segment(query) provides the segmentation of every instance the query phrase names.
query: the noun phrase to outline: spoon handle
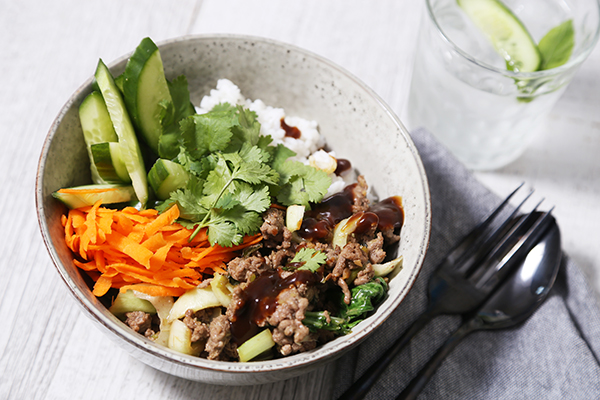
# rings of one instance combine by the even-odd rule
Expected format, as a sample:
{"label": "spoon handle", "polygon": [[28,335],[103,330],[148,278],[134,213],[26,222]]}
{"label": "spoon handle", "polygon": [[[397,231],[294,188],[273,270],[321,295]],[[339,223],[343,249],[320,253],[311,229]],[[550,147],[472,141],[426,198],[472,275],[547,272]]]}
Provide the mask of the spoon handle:
{"label": "spoon handle", "polygon": [[376,363],[369,367],[361,377],[347,390],[337,400],[358,400],[363,399],[373,385],[378,379],[386,368],[395,357],[411,340],[434,316],[433,310],[429,309],[419,316],[419,317],[401,337],[396,340],[396,341]]}
{"label": "spoon handle", "polygon": [[431,359],[425,365],[395,400],[415,400],[419,394],[429,381],[443,361],[452,351],[467,335],[476,330],[478,325],[476,319],[470,319],[460,326],[446,341]]}

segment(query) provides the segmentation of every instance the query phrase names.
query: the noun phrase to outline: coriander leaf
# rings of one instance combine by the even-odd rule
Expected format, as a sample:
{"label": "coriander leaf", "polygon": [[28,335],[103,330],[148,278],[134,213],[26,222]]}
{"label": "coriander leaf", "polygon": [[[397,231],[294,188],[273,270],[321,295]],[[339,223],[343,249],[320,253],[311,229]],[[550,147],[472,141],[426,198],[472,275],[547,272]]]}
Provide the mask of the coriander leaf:
{"label": "coriander leaf", "polygon": [[257,116],[255,112],[248,109],[244,109],[241,105],[237,107],[238,113],[238,120],[239,124],[233,128],[235,133],[243,137],[245,143],[249,143],[251,145],[255,145],[259,142],[260,128],[260,124],[257,119]]}
{"label": "coriander leaf", "polygon": [[210,113],[189,117],[180,124],[182,132],[183,143],[187,150],[194,158],[199,159],[208,153],[223,150],[227,147],[232,135],[231,128],[235,123],[231,116],[225,112],[208,112]]}
{"label": "coriander leaf", "polygon": [[233,174],[234,178],[252,184],[258,184],[263,183],[275,185],[279,182],[279,175],[271,168],[267,165],[259,162],[249,162],[245,163],[242,163],[239,167]]}
{"label": "coriander leaf", "polygon": [[246,162],[253,162],[251,161],[258,162],[267,163],[270,159],[270,154],[266,151],[257,146],[253,146],[248,143],[244,143],[239,151],[239,156]]}
{"label": "coriander leaf", "polygon": [[305,263],[300,267],[296,269],[301,270],[309,270],[312,272],[316,272],[320,266],[326,262],[327,258],[326,254],[320,251],[315,250],[310,248],[304,247],[299,250],[291,261],[291,263]]}
{"label": "coriander leaf", "polygon": [[574,36],[575,34],[572,20],[570,19],[553,28],[540,40],[538,47],[542,56],[542,63],[539,69],[544,70],[555,68],[565,64],[571,56],[574,45]]}
{"label": "coriander leaf", "polygon": [[271,204],[270,194],[269,193],[269,188],[265,186],[259,189],[254,188],[248,184],[242,183],[237,186],[235,196],[239,202],[246,210],[261,213],[267,210]]}
{"label": "coriander leaf", "polygon": [[277,195],[277,200],[282,204],[288,206],[294,204],[309,206],[309,202],[317,202],[321,200],[326,193],[331,184],[331,180],[328,175],[324,172],[296,161],[286,161],[278,168],[281,178],[282,187]]}
{"label": "coriander leaf", "polygon": [[296,155],[296,153],[290,149],[279,143],[276,147],[270,146],[270,149],[272,149],[271,160],[271,167],[283,176],[287,176],[287,174],[282,173],[281,167],[286,161],[289,158]]}
{"label": "coriander leaf", "polygon": [[162,110],[160,116],[161,124],[163,128],[163,132],[159,138],[158,149],[159,156],[163,158],[172,159],[176,157],[179,151],[179,140],[181,136],[180,125],[180,121],[196,113],[190,99],[187,80],[183,75],[176,78],[171,82],[167,81],[172,101],[160,103]]}
{"label": "coriander leaf", "polygon": [[216,203],[215,208],[220,209],[231,209],[236,206],[240,205],[240,201],[234,197],[231,193],[227,193],[220,197],[218,201]]}
{"label": "coriander leaf", "polygon": [[236,226],[233,223],[225,221],[212,221],[212,219],[208,225],[208,238],[211,245],[215,245],[217,243],[222,246],[227,247],[237,244],[241,243],[243,236],[237,232]]}
{"label": "coriander leaf", "polygon": [[170,93],[171,94],[174,117],[173,122],[178,125],[175,127],[178,128],[179,121],[191,115],[195,114],[195,110],[190,100],[190,96],[189,92],[187,78],[183,75],[181,75],[170,82],[167,82]]}
{"label": "coriander leaf", "polygon": [[273,139],[270,135],[260,135],[258,141],[256,145],[260,148],[264,150],[268,150],[270,148],[274,148],[274,146],[268,146],[272,143]]}
{"label": "coriander leaf", "polygon": [[236,106],[231,104],[227,102],[223,102],[225,103],[220,103],[214,106],[210,111],[213,112],[234,112],[236,108]]}

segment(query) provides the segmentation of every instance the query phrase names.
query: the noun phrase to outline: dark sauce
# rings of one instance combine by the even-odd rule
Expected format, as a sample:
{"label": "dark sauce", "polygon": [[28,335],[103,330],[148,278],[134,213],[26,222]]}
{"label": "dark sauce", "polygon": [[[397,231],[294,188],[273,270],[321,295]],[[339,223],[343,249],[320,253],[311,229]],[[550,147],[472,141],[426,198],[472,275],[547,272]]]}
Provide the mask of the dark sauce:
{"label": "dark sauce", "polygon": [[337,166],[335,171],[333,172],[338,176],[339,176],[346,171],[350,170],[352,166],[349,160],[339,158],[341,159],[336,159],[337,162]]}
{"label": "dark sauce", "polygon": [[[357,184],[353,184],[348,186],[341,192],[335,194],[325,199],[311,210],[306,212],[301,226],[297,233],[306,240],[321,240],[327,238],[334,228],[337,223],[353,215],[352,206],[354,203],[354,190]],[[393,196],[372,205],[368,212],[355,214],[352,218],[358,218],[357,226],[354,232],[360,234],[367,232],[376,225],[379,230],[383,230],[392,229],[396,231],[400,229],[403,223],[404,219],[401,197],[397,196]]]}
{"label": "dark sauce", "polygon": [[231,329],[232,339],[237,345],[241,344],[258,333],[259,329],[257,324],[264,322],[274,312],[277,305],[277,297],[282,290],[302,284],[315,284],[319,279],[318,275],[308,270],[300,270],[285,278],[282,278],[278,271],[269,272],[260,276],[248,285],[242,293],[237,305],[237,309],[230,324]]}
{"label": "dark sauce", "polygon": [[353,191],[357,184],[353,184],[348,186],[341,192],[335,194],[325,199],[320,203],[315,205],[311,210],[306,212],[304,219],[298,233],[303,238],[307,240],[319,240],[327,237],[336,224],[342,220],[352,215],[352,206],[354,202],[354,196]]}
{"label": "dark sauce", "polygon": [[397,196],[393,196],[374,204],[370,207],[369,211],[376,214],[379,218],[378,229],[383,230],[392,229],[397,230],[402,227],[404,219],[404,214],[401,197]]}
{"label": "dark sauce", "polygon": [[296,127],[291,127],[285,123],[284,118],[280,119],[280,124],[281,128],[285,131],[285,137],[290,137],[295,139],[299,139],[301,136],[301,131]]}

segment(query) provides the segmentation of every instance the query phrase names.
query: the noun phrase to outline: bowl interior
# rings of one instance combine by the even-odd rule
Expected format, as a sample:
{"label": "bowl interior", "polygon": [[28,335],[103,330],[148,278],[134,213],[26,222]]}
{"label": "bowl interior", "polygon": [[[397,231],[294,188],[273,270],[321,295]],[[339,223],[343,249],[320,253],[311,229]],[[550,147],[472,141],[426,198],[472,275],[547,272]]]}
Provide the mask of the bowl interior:
{"label": "bowl interior", "polygon": [[[345,71],[325,59],[295,47],[265,39],[227,35],[187,37],[159,44],[167,78],[172,79],[182,74],[187,77],[193,102],[198,105],[202,97],[215,87],[218,79],[227,78],[237,84],[247,98],[264,100],[265,104],[284,108],[288,116],[297,116],[317,121],[321,133],[339,157],[349,159],[381,199],[394,195],[402,195],[405,217],[398,253],[404,256],[404,268],[391,280],[389,296],[373,316],[362,322],[349,334],[312,351],[277,360],[245,364],[210,361],[178,354],[153,344],[143,337],[132,332],[116,319],[92,294],[72,262],[72,256],[65,244],[60,218],[66,209],[50,196],[58,188],[90,183],[89,163],[78,117],[78,106],[91,89],[91,79],[82,86],[64,106],[49,132],[40,160],[36,190],[38,215],[43,236],[54,263],[69,288],[94,320],[112,332],[110,336],[143,361],[166,372],[193,379],[215,383],[257,383],[283,379],[302,373],[316,366],[316,362],[335,358],[356,344],[385,320],[404,298],[420,270],[429,240],[430,214],[429,192],[423,166],[407,131],[394,114],[373,92]],[[113,75],[120,74],[124,69],[128,55],[110,65]]]}

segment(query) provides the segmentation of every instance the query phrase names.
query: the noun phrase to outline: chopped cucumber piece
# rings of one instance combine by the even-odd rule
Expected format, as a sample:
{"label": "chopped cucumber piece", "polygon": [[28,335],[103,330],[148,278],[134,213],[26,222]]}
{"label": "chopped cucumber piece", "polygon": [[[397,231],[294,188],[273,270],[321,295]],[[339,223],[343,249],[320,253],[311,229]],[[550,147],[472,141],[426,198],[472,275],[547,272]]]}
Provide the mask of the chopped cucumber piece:
{"label": "chopped cucumber piece", "polygon": [[96,81],[104,99],[111,119],[121,147],[122,157],[125,164],[137,197],[144,209],[148,199],[148,190],[146,172],[140,148],[135,133],[134,129],[126,109],[120,92],[116,85],[110,71],[100,59],[98,65],[95,75]]}
{"label": "chopped cucumber piece", "polygon": [[219,273],[215,273],[210,283],[212,291],[223,307],[228,307],[231,301],[232,297],[228,287],[229,282],[226,276]]}
{"label": "chopped cucumber piece", "polygon": [[474,23],[489,39],[497,52],[505,59],[508,70],[519,72],[533,72],[539,69],[542,59],[537,45],[519,18],[499,0],[457,0],[459,5]]}
{"label": "chopped cucumber piece", "polygon": [[120,292],[109,309],[109,311],[119,318],[123,318],[126,313],[136,311],[140,311],[152,314],[156,314],[156,308],[149,301],[136,297],[133,291],[128,290],[125,292]]}
{"label": "chopped cucumber piece", "polygon": [[[92,157],[90,147],[93,144],[104,142],[115,142],[118,140],[104,100],[99,92],[94,91],[84,99],[79,108],[79,115],[88,154],[91,161]],[[90,163],[92,177],[92,181],[99,184],[110,183],[102,179],[98,172],[94,163]]]}
{"label": "chopped cucumber piece", "polygon": [[191,341],[192,331],[180,320],[175,320],[171,325],[169,337],[167,346],[171,349],[177,351],[181,353],[192,355],[198,355],[202,349],[196,346],[192,345]]}
{"label": "chopped cucumber piece", "polygon": [[238,353],[240,358],[240,362],[246,362],[254,358],[268,350],[275,345],[275,343],[272,338],[272,335],[269,329],[266,329],[249,339],[241,345],[238,349]]}
{"label": "chopped cucumber piece", "polygon": [[172,191],[185,187],[189,179],[188,172],[180,164],[164,159],[158,159],[148,174],[148,181],[154,192],[159,200],[165,200],[169,198]]}
{"label": "chopped cucumber piece", "polygon": [[195,312],[203,309],[221,306],[221,302],[217,298],[210,287],[206,288],[197,288],[189,290],[177,299],[173,305],[167,318],[168,322],[184,317],[187,310],[191,309]]}
{"label": "chopped cucumber piece", "polygon": [[99,176],[107,183],[130,183],[131,179],[127,171],[126,166],[122,158],[121,145],[117,142],[107,142],[103,143],[97,143],[90,146],[92,162],[95,166]]}
{"label": "chopped cucumber piece", "polygon": [[61,201],[71,209],[94,205],[97,201],[101,200],[103,204],[111,204],[129,202],[135,197],[134,188],[128,185],[108,184],[88,185],[60,189],[52,194],[55,198]]}
{"label": "chopped cucumber piece", "polygon": [[386,276],[398,268],[402,268],[403,262],[403,256],[399,257],[386,263],[380,264],[372,264],[373,271],[375,276],[381,277]]}
{"label": "chopped cucumber piece", "polygon": [[127,63],[124,75],[123,85],[124,99],[128,110],[135,125],[139,130],[150,148],[158,155],[158,149],[159,139],[163,132],[163,121],[168,113],[173,114],[172,99],[164,72],[163,65],[158,48],[150,38],[144,38]]}

